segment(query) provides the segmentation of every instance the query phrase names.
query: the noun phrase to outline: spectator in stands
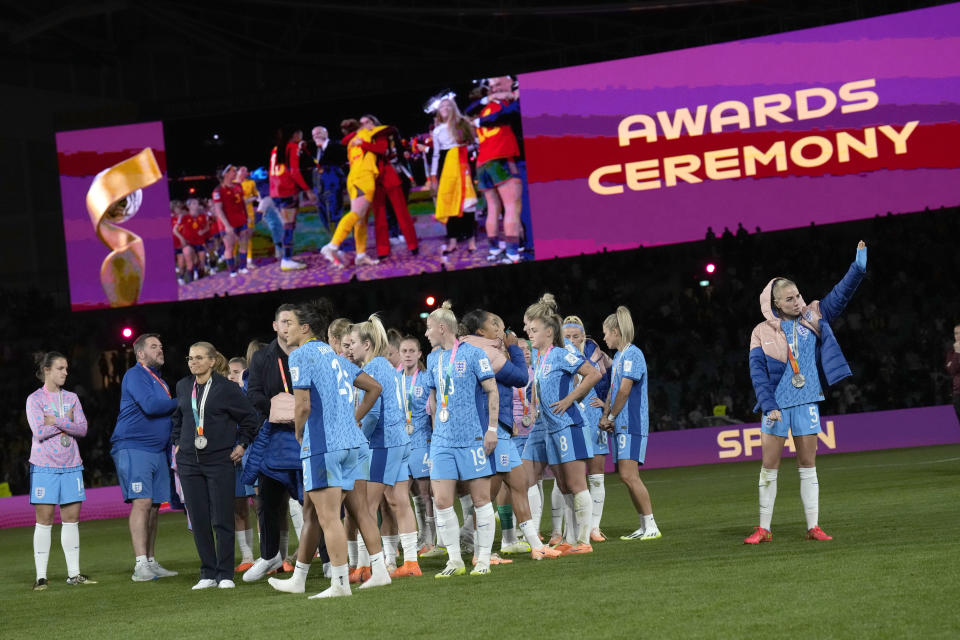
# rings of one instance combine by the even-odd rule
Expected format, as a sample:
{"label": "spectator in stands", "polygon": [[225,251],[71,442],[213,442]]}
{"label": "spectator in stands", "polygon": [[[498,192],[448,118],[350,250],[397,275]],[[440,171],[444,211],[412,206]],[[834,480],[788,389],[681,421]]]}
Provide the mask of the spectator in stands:
{"label": "spectator in stands", "polygon": [[952,395],[953,403],[959,419],[960,417],[960,324],[957,324],[953,330],[954,341],[951,350],[947,353],[946,360],[946,369],[952,380]]}

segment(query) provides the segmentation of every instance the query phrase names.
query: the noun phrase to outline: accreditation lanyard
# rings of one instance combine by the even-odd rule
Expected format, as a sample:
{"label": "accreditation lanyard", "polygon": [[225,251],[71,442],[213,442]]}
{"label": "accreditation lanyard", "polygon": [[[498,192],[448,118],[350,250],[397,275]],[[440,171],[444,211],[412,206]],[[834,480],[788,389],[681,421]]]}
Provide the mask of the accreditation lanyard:
{"label": "accreditation lanyard", "polygon": [[438,359],[438,382],[440,387],[441,407],[446,410],[447,407],[449,394],[447,392],[452,384],[452,380],[454,361],[460,342],[455,340],[451,353],[448,367],[444,370],[442,359],[442,354]]}
{"label": "accreditation lanyard", "polygon": [[402,388],[402,392],[404,403],[404,407],[406,418],[406,422],[409,426],[412,422],[413,394],[419,369],[416,369],[412,376],[409,392],[407,390],[405,373],[401,372]]}
{"label": "accreditation lanyard", "polygon": [[148,367],[147,367],[141,363],[140,364],[161,386],[164,390],[168,397],[168,398],[172,397],[170,393],[169,389],[165,382],[161,379]]}
{"label": "accreditation lanyard", "polygon": [[192,389],[191,404],[195,422],[197,436],[204,436],[204,425],[205,405],[208,394],[213,382],[212,376],[205,385],[199,403],[199,408],[198,410],[197,389],[197,383],[195,379]]}
{"label": "accreditation lanyard", "polygon": [[537,363],[537,367],[535,372],[534,389],[534,408],[539,411],[540,406],[541,392],[540,381],[545,374],[544,370],[546,366],[548,357],[553,348],[552,344],[542,356],[538,354]]}
{"label": "accreditation lanyard", "polygon": [[798,332],[797,328],[800,321],[799,317],[794,321],[792,335],[792,339],[788,346],[788,360],[794,375],[796,375],[800,373],[797,357],[799,353],[798,344]]}
{"label": "accreditation lanyard", "polygon": [[281,359],[278,355],[277,361],[281,377],[283,383],[284,391],[289,394],[290,392],[285,373],[285,370]]}

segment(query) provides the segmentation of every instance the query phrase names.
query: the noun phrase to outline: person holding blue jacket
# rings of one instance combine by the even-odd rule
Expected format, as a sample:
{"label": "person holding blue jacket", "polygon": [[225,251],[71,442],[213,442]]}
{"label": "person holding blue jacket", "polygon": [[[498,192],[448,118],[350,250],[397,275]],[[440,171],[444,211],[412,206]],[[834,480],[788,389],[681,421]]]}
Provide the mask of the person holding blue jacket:
{"label": "person holding blue jacket", "polygon": [[832,385],[852,375],[830,325],[845,309],[866,273],[867,250],[865,242],[859,241],[856,257],[843,278],[824,299],[806,303],[794,282],[782,277],[772,279],[761,292],[760,307],[766,320],[755,327],[752,333],[749,356],[750,375],[757,398],[757,406],[763,413],[761,428],[762,462],[759,483],[759,501],[760,523],[744,541],[747,545],[772,541],[771,524],[774,502],[776,497],[778,468],[787,435],[792,432],[800,478],[800,491],[806,517],[807,540],[832,540],[818,525],[819,507],[819,489],[815,462],[820,426],[819,402],[824,400],[822,381]]}
{"label": "person holding blue jacket", "polygon": [[160,369],[164,363],[163,346],[157,334],[148,333],[138,337],[132,345],[138,363],[125,373],[121,387],[121,402],[116,425],[111,440],[111,455],[114,461],[124,500],[132,505],[129,524],[136,565],[131,579],[138,582],[154,580],[158,578],[176,576],[178,572],[166,570],[156,561],[154,553],[160,503],[170,501],[170,473],[169,454],[172,426],[171,417],[178,403],[171,395],[169,387],[160,377]]}

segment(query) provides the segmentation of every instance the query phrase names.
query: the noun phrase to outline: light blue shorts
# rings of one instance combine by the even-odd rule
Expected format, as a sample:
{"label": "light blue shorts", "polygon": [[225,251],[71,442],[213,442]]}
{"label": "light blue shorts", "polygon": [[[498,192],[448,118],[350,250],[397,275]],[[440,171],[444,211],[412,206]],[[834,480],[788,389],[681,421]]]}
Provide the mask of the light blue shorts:
{"label": "light blue shorts", "polygon": [[517,467],[522,465],[520,454],[510,434],[504,429],[501,426],[498,430],[498,443],[493,455],[493,468],[496,473],[505,473]]}
{"label": "light blue shorts", "polygon": [[522,461],[522,455],[525,449],[528,439],[528,435],[523,435],[519,436],[512,436],[511,440],[516,447]]}
{"label": "light blue shorts", "polygon": [[339,487],[346,491],[353,490],[356,480],[365,480],[369,473],[369,449],[365,447],[358,447],[313,455],[302,460],[303,478],[303,486],[305,491],[309,491],[335,487]]}
{"label": "light blue shorts", "polygon": [[548,435],[545,428],[541,426],[536,426],[528,435],[526,443],[522,452],[522,459],[546,463],[548,460],[546,439]]}
{"label": "light blue shorts", "polygon": [[31,486],[30,497],[30,504],[65,505],[86,500],[82,472],[82,466],[65,469],[31,466],[30,473]]}
{"label": "light blue shorts", "polygon": [[410,450],[409,443],[399,446],[384,448],[372,448],[369,473],[369,481],[381,483],[393,487],[397,482],[406,481],[408,478]]}
{"label": "light blue shorts", "polygon": [[617,461],[622,460],[633,460],[637,462],[641,465],[644,463],[648,437],[644,435],[636,434],[631,434],[625,430],[621,431],[619,428],[615,434],[616,442],[615,458]]}
{"label": "light blue shorts", "polygon": [[128,503],[135,499],[150,498],[153,504],[159,504],[170,501],[170,469],[166,453],[162,451],[158,452],[146,451],[135,449],[121,449],[112,454],[117,471],[119,481],[124,499]]}
{"label": "light blue shorts", "polygon": [[609,454],[609,435],[607,431],[600,429],[598,425],[587,422],[584,427],[584,431],[593,449],[593,456]]}
{"label": "light blue shorts", "polygon": [[593,449],[587,435],[587,430],[580,426],[571,425],[559,430],[547,434],[546,441],[547,462],[551,465],[561,464],[578,460],[585,460],[593,457]]}
{"label": "light blue shorts", "polygon": [[431,467],[430,476],[431,480],[451,479],[464,481],[489,476],[494,473],[490,458],[485,453],[482,445],[471,447],[448,447],[439,445],[434,442],[431,446],[430,453]]}
{"label": "light blue shorts", "polygon": [[408,472],[410,477],[417,478],[429,478],[431,462],[430,459],[430,451],[429,447],[420,447],[411,449],[408,461]]}
{"label": "light blue shorts", "polygon": [[790,432],[795,436],[815,435],[821,432],[819,408],[816,403],[809,403],[780,410],[782,418],[780,421],[770,421],[765,413],[761,425],[761,432],[785,438]]}

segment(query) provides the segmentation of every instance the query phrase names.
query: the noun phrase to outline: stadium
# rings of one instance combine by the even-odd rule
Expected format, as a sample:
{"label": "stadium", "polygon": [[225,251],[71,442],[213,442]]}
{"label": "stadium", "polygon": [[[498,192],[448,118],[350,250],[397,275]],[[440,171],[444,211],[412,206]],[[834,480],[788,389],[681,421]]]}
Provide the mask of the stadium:
{"label": "stadium", "polygon": [[97,637],[379,636],[730,637],[777,633],[823,637],[954,637],[960,627],[955,503],[960,497],[960,259],[953,240],[960,235],[960,67],[960,3],[673,0],[629,3],[179,3],[10,6],[0,55],[5,62],[4,250],[0,448],[0,639],[47,633]]}

